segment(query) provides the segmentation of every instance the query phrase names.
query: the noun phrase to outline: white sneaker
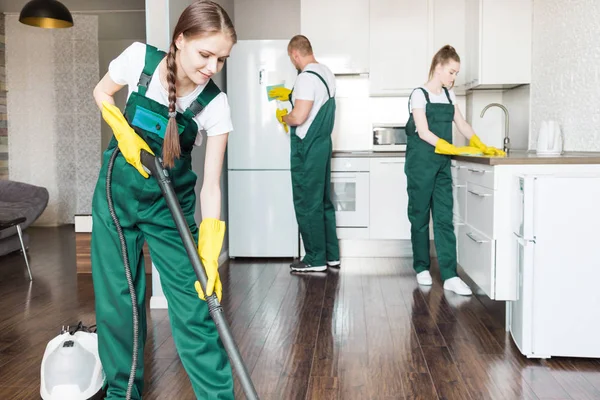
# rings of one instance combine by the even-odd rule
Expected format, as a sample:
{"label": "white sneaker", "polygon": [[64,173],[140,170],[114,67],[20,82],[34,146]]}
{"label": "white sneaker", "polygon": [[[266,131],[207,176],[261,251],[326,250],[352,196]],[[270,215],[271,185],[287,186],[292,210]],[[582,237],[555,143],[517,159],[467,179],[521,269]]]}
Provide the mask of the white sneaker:
{"label": "white sneaker", "polygon": [[331,267],[337,267],[339,268],[341,264],[342,263],[338,260],[334,261],[327,261],[327,265]]}
{"label": "white sneaker", "polygon": [[428,286],[432,285],[432,278],[429,271],[425,270],[417,274],[417,281],[419,285],[423,285]]}
{"label": "white sneaker", "polygon": [[458,277],[454,277],[445,281],[443,287],[446,290],[450,290],[459,295],[468,296],[472,295],[472,290]]}

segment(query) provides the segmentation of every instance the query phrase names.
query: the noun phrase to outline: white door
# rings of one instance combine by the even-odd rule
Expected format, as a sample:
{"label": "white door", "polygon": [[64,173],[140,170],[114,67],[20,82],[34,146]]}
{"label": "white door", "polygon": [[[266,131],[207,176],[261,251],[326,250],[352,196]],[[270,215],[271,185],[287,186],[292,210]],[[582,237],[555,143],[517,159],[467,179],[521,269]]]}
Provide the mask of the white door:
{"label": "white door", "polygon": [[286,108],[291,112],[291,103],[274,100],[269,101],[267,94],[271,85],[283,85],[289,89],[293,87],[297,74],[287,54],[287,40],[250,40],[248,41],[239,41],[233,48],[227,64],[227,91],[234,131],[230,135],[228,145],[228,169],[233,170],[245,169],[260,170],[289,169],[290,163],[290,144],[289,135],[277,121],[275,115],[277,108]]}
{"label": "white door", "polygon": [[291,179],[290,171],[229,171],[228,177],[229,199],[229,252],[231,257],[295,257],[298,253],[298,229],[293,206]]}
{"label": "white door", "polygon": [[370,202],[370,213],[369,230],[371,239],[411,240],[411,227],[408,218],[408,205],[407,178],[404,170],[405,158],[395,157],[397,158],[377,158],[371,159],[370,170],[370,198],[374,200]]}

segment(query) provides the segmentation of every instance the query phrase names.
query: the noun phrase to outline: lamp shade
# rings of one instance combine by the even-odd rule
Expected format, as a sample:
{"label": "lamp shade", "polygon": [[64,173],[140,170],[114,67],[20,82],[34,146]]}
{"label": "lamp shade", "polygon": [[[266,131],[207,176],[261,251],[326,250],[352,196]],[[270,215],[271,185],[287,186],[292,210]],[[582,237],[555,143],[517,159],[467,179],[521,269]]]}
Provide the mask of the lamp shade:
{"label": "lamp shade", "polygon": [[69,11],[63,4],[56,0],[32,0],[26,4],[21,11],[19,21],[24,24],[44,28],[67,28],[73,26],[73,19],[71,14]]}

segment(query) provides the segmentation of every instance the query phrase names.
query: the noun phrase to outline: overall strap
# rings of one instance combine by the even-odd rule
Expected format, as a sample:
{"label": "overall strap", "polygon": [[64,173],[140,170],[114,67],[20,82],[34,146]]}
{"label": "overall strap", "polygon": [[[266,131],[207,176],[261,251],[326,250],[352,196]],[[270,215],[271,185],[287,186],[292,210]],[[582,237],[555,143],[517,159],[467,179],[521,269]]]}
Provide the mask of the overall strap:
{"label": "overall strap", "polygon": [[427,103],[430,103],[430,100],[428,92],[423,88],[421,87],[417,88],[414,88],[409,97],[408,104],[408,110],[409,114],[411,114],[410,105],[410,103],[413,92],[420,89],[423,93]]}
{"label": "overall strap", "polygon": [[451,98],[449,94],[449,92],[446,87],[443,87],[443,89],[449,102],[449,104],[453,105]]}
{"label": "overall strap", "polygon": [[205,87],[199,95],[190,105],[183,114],[192,118],[196,117],[213,99],[221,93],[221,91],[211,78]]}
{"label": "overall strap", "polygon": [[304,72],[312,74],[316,76],[322,81],[326,88],[327,92],[329,98],[331,98],[331,96],[329,88],[326,82],[322,76],[315,72],[310,70],[306,71],[304,71]]}
{"label": "overall strap", "polygon": [[145,60],[144,67],[139,79],[138,84],[138,93],[144,96],[150,83],[153,74],[162,59],[165,57],[166,53],[157,49],[156,47],[147,44],[146,47]]}

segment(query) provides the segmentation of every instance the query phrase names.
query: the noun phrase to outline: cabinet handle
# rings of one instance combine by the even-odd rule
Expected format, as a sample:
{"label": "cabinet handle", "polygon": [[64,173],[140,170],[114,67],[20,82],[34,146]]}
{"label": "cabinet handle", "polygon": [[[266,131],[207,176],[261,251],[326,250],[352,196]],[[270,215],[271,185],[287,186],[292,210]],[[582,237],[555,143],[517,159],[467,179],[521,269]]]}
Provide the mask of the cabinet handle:
{"label": "cabinet handle", "polygon": [[475,238],[472,233],[466,233],[467,236],[473,241],[479,244],[487,243],[488,241]]}
{"label": "cabinet handle", "polygon": [[479,197],[488,197],[492,195],[490,194],[484,194],[475,192],[471,190],[466,190],[470,193]]}
{"label": "cabinet handle", "polygon": [[405,162],[403,161],[383,161],[379,163],[383,164],[402,164]]}
{"label": "cabinet handle", "polygon": [[468,171],[475,173],[484,173],[489,172],[485,170],[475,169],[469,168]]}
{"label": "cabinet handle", "polygon": [[467,186],[466,185],[456,184],[452,184],[452,187],[458,188],[462,188]]}

